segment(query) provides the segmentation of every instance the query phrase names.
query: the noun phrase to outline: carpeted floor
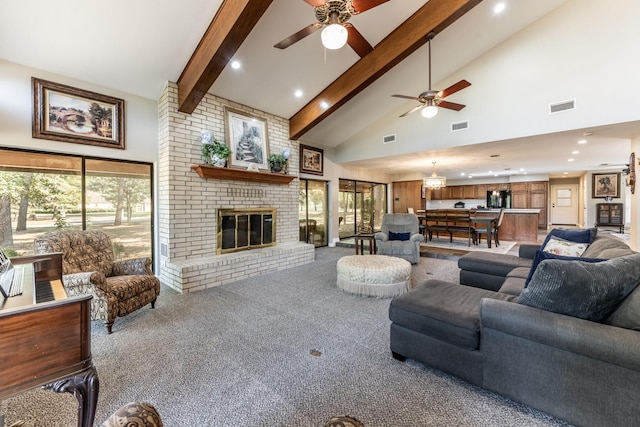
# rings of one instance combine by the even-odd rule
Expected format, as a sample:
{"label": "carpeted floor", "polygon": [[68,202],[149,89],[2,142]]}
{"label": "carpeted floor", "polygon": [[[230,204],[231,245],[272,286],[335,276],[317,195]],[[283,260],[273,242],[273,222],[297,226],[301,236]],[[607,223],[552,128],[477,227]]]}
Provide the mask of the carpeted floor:
{"label": "carpeted floor", "polygon": [[[111,336],[99,322],[92,323],[92,350],[100,381],[100,391],[96,421],[97,426],[120,406],[130,401],[148,401],[158,409],[166,426],[321,426],[333,416],[347,415],[357,418],[368,427],[469,426],[566,426],[551,417],[412,361],[401,363],[392,358],[389,351],[388,300],[353,296],[336,289],[336,262],[341,256],[354,254],[350,248],[319,248],[312,264],[185,295],[163,288],[155,309],[142,309],[116,322]],[[71,395],[36,389],[0,402],[0,411],[7,416],[7,425],[20,420],[26,420],[25,426],[76,427],[76,401]],[[430,277],[457,281],[458,271],[455,261],[421,257],[420,264],[412,269],[413,287]]]}

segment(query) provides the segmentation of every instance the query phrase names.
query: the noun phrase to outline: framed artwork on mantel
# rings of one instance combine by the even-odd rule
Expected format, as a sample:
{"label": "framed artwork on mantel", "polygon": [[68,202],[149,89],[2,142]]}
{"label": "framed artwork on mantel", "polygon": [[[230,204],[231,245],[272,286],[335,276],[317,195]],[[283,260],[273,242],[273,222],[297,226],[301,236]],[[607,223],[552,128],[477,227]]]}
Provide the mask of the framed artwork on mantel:
{"label": "framed artwork on mantel", "polygon": [[270,169],[268,158],[269,154],[269,149],[267,125],[267,120],[263,118],[253,117],[244,112],[227,107],[225,107],[225,120],[226,142],[231,150],[231,154],[229,157],[229,166],[247,170],[251,165],[255,165],[259,169],[266,170]]}
{"label": "framed artwork on mantel", "polygon": [[318,175],[323,175],[323,150],[321,149],[300,144],[300,172],[302,173]]}
{"label": "framed artwork on mantel", "polygon": [[120,149],[125,149],[124,130],[124,100],[32,77],[33,93],[33,111],[32,134],[34,138],[62,141]]}

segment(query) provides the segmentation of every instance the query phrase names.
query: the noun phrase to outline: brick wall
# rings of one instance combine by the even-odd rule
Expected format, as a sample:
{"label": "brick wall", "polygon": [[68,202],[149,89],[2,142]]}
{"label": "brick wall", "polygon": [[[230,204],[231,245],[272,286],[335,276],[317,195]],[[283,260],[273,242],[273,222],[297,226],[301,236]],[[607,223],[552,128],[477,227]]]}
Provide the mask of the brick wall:
{"label": "brick wall", "polygon": [[[202,179],[191,168],[192,164],[202,164],[200,130],[211,130],[219,141],[225,142],[224,106],[267,120],[270,153],[280,153],[283,148],[290,148],[289,174],[298,175],[298,143],[288,139],[289,131],[288,120],[207,94],[191,115],[179,112],[177,86],[169,82],[159,101],[159,134],[160,152],[158,170],[159,235],[161,250],[160,280],[180,292],[199,290],[310,262],[315,258],[313,246],[299,242],[298,205],[299,179],[294,179],[289,185],[281,185],[228,180]],[[276,246],[229,254],[216,255],[217,237],[217,208],[255,208],[272,207],[277,208],[276,229]]]}

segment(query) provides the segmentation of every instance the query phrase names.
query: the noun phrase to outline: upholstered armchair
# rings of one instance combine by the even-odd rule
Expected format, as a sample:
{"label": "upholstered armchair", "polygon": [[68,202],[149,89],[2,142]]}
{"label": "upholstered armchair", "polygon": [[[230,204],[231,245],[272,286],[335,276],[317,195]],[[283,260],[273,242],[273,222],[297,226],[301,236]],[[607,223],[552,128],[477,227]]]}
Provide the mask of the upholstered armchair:
{"label": "upholstered armchair", "polygon": [[111,240],[108,235],[100,231],[89,231],[73,230],[49,233],[34,240],[35,254],[42,254],[54,252],[62,252],[63,284],[68,296],[85,295],[92,295],[91,308],[91,320],[103,320],[108,332],[112,333],[112,327],[116,317],[122,317],[150,303],[153,309],[160,290],[160,283],[151,270],[151,261],[148,257],[115,262]]}
{"label": "upholstered armchair", "polygon": [[378,254],[399,257],[405,259],[413,264],[418,264],[420,257],[420,243],[424,241],[424,236],[419,233],[418,217],[414,214],[385,214],[382,220],[381,231],[374,235]]}

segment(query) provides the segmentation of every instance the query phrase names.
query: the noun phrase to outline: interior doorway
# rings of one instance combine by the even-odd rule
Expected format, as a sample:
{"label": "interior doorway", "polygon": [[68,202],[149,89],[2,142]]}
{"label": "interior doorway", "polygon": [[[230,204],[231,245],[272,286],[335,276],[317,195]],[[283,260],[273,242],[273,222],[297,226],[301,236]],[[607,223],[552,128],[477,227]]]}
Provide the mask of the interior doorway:
{"label": "interior doorway", "polygon": [[578,225],[579,209],[578,184],[569,184],[565,185],[550,185],[551,211],[551,225]]}

